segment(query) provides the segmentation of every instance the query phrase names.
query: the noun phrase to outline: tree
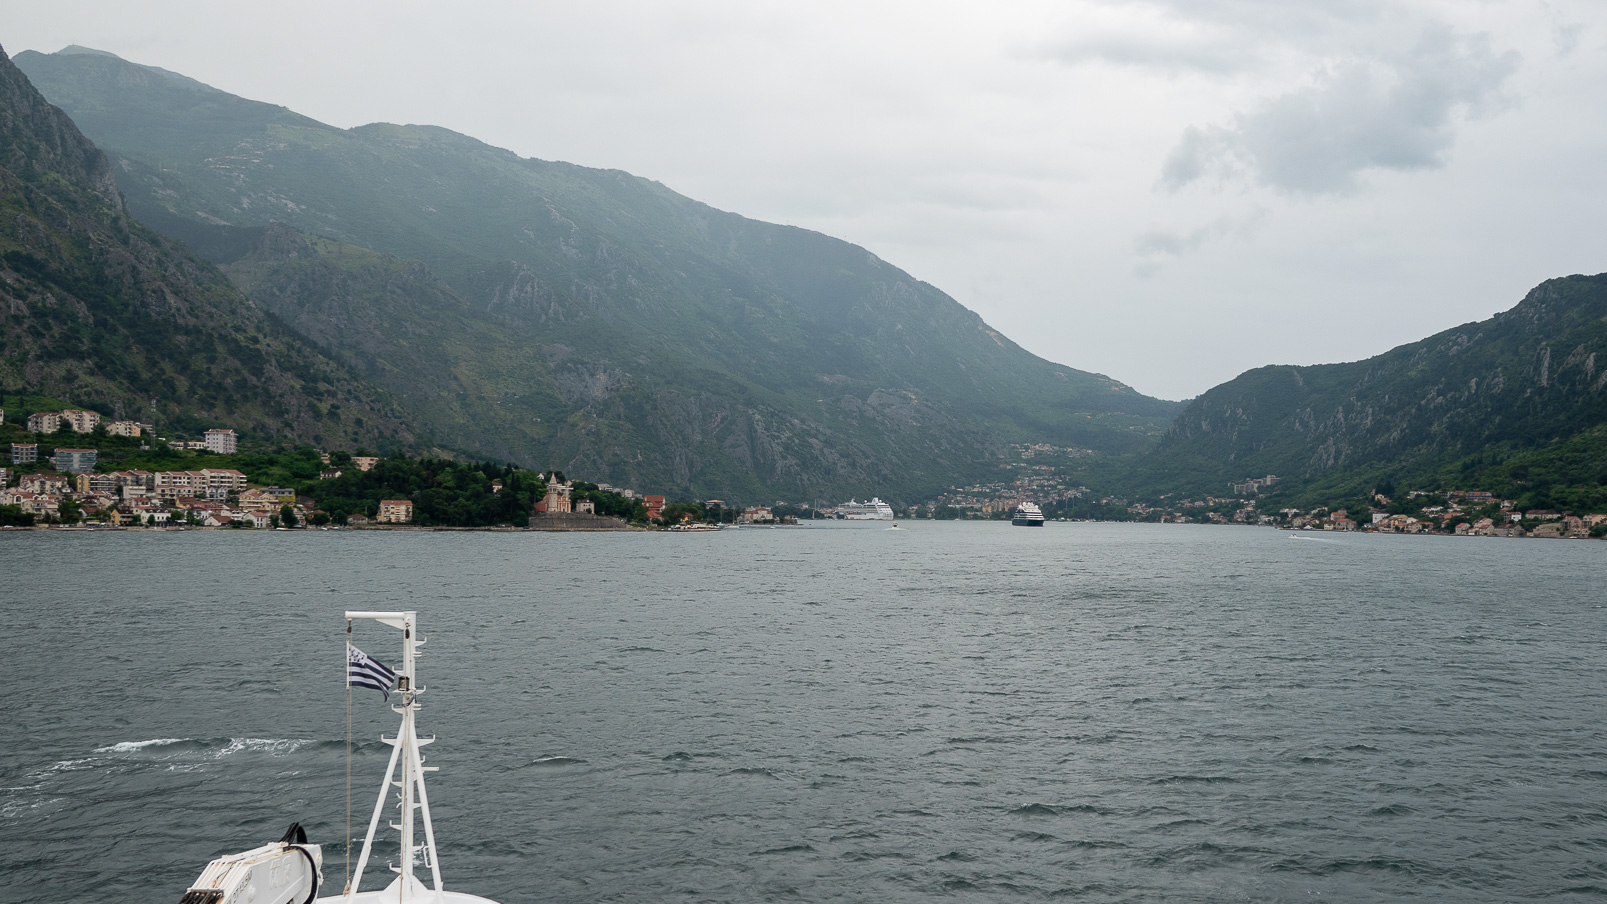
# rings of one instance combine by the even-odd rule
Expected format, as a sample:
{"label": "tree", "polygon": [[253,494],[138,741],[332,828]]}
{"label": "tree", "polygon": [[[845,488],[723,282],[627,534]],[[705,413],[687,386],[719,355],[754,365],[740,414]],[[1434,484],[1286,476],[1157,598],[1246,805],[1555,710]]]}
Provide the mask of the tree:
{"label": "tree", "polygon": [[58,505],[58,516],[63,523],[72,524],[79,523],[82,519],[82,510],[77,500],[69,498],[63,498]]}
{"label": "tree", "polygon": [[288,504],[282,506],[279,515],[279,519],[280,525],[289,528],[297,527],[298,523],[293,507]]}

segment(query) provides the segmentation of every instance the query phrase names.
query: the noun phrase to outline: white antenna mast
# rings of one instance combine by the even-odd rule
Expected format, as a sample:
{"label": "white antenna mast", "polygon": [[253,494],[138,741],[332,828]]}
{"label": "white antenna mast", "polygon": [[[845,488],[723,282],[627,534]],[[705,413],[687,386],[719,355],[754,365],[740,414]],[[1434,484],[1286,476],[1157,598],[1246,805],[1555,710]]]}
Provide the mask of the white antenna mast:
{"label": "white antenna mast", "polygon": [[[396,882],[399,903],[439,899],[442,891],[437,852],[424,778],[425,771],[436,771],[438,767],[425,767],[418,748],[433,742],[435,738],[420,740],[415,732],[415,714],[419,707],[416,698],[426,690],[415,682],[416,648],[424,645],[425,639],[418,636],[416,611],[390,612],[349,611],[344,614],[348,622],[362,617],[403,630],[403,660],[397,674],[397,692],[401,694],[401,704],[391,706],[402,718],[396,738],[382,738],[393,750],[367,832],[354,876],[342,898],[349,904],[357,893],[372,847],[390,787],[399,787],[400,822],[390,823],[400,834],[401,864],[392,868],[400,874]],[[413,876],[414,855],[422,849],[415,842],[415,809],[423,816],[425,862],[430,867],[433,884],[433,895]],[[393,780],[400,762],[400,776]]]}

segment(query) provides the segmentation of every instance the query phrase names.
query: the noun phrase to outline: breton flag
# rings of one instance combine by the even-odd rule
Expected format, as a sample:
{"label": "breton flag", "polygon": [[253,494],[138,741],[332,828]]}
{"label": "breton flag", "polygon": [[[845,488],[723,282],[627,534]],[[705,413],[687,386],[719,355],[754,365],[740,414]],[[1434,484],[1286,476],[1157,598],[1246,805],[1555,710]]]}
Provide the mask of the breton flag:
{"label": "breton flag", "polygon": [[369,688],[381,691],[388,703],[389,692],[395,685],[395,672],[348,642],[347,646],[348,666],[348,686]]}

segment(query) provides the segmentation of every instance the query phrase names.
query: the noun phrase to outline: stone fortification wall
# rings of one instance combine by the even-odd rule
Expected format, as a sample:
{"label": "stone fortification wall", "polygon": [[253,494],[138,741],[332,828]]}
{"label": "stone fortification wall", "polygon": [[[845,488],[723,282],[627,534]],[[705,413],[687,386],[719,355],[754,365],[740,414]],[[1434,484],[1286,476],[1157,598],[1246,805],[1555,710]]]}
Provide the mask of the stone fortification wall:
{"label": "stone fortification wall", "polygon": [[532,514],[529,520],[529,528],[535,530],[568,531],[629,530],[629,525],[621,519],[586,513],[563,513],[545,512]]}

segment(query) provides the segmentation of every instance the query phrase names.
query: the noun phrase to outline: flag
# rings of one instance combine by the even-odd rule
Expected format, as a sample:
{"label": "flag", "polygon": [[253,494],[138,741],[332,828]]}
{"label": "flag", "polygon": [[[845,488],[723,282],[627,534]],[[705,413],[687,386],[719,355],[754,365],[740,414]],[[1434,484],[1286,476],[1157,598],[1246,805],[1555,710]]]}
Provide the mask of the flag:
{"label": "flag", "polygon": [[395,672],[381,663],[375,660],[348,642],[347,646],[348,666],[348,686],[364,687],[382,691],[388,703],[389,692],[395,685]]}

